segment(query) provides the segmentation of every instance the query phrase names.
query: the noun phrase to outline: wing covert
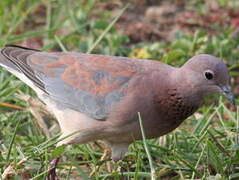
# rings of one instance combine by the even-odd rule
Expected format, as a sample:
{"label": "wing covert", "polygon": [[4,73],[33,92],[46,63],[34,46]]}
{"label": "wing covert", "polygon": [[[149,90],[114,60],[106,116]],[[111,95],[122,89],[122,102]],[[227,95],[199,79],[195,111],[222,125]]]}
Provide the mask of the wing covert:
{"label": "wing covert", "polygon": [[136,74],[140,67],[136,65],[138,63],[128,58],[100,55],[73,53],[52,53],[38,52],[34,50],[15,47],[6,47],[1,52],[6,58],[10,62],[15,66],[17,70],[24,74],[28,78],[41,90],[49,97],[55,101],[62,104],[67,108],[71,108],[86,114],[98,120],[104,120],[108,113],[115,103],[125,96],[125,88],[127,88],[128,83],[132,77]]}
{"label": "wing covert", "polygon": [[127,62],[123,62],[127,60],[120,60],[116,58],[108,56],[84,54],[76,53],[56,55],[49,53],[39,53],[29,56],[28,63],[37,75],[45,85],[45,89],[50,95],[54,99],[63,103],[72,108],[89,115],[97,119],[103,119],[106,117],[112,106],[124,96],[124,89],[127,85],[128,82],[136,72],[136,66]]}

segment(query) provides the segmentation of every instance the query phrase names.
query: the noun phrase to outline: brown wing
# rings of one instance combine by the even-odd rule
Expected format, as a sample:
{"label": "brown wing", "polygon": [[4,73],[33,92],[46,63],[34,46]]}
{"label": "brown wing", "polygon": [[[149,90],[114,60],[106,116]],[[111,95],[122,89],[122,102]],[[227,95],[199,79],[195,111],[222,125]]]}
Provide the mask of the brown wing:
{"label": "brown wing", "polygon": [[32,55],[28,58],[28,62],[29,66],[45,75],[50,78],[59,78],[72,87],[80,89],[89,93],[95,96],[104,96],[112,91],[116,90],[129,80],[137,71],[137,66],[132,62],[124,58],[108,56],[100,55],[87,54],[73,53],[63,53],[57,55],[53,53],[37,53]]}
{"label": "brown wing", "polygon": [[100,55],[85,54],[77,53],[49,53],[39,52],[29,49],[24,49],[17,47],[6,47],[1,51],[8,61],[14,64],[20,72],[21,72],[33,82],[36,86],[47,94],[54,100],[63,104],[66,106],[87,114],[96,119],[105,119],[112,106],[126,95],[124,90],[128,83],[141,68],[141,63],[128,58]]}

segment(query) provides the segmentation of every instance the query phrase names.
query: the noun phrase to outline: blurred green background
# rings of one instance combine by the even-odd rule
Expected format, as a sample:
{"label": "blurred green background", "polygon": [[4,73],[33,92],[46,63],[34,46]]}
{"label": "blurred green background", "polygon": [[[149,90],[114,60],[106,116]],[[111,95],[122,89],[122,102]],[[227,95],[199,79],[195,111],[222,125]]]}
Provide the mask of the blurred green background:
{"label": "blurred green background", "polygon": [[[110,0],[10,0],[1,0],[0,5],[0,47],[9,44],[15,44],[47,51],[71,51],[86,52],[130,57],[144,59],[153,59],[177,66],[181,65],[192,56],[202,53],[208,53],[219,57],[224,60],[230,70],[232,87],[238,102],[239,88],[239,0],[195,0],[191,1],[177,0]],[[130,146],[130,151],[123,161],[116,163],[109,161],[100,162],[103,150],[100,144],[95,142],[84,145],[71,145],[64,148],[55,148],[56,136],[59,130],[51,116],[39,108],[39,102],[35,103],[35,94],[30,88],[1,68],[0,75],[0,175],[3,179],[44,179],[47,173],[48,161],[62,153],[63,157],[59,165],[58,171],[60,179],[150,179],[151,175],[148,160],[142,142],[136,142]],[[147,141],[152,156],[157,178],[164,179],[208,179],[212,180],[239,179],[239,125],[238,121],[239,113],[238,107],[232,106],[221,97],[218,102],[210,101],[196,113],[187,120],[175,131],[165,136]],[[46,125],[49,129],[43,130],[37,126],[40,118],[32,115],[32,111],[47,121]],[[101,166],[93,177],[88,177],[96,166]],[[124,170],[123,174],[119,169],[121,166]],[[50,140],[47,136],[51,136]]]}

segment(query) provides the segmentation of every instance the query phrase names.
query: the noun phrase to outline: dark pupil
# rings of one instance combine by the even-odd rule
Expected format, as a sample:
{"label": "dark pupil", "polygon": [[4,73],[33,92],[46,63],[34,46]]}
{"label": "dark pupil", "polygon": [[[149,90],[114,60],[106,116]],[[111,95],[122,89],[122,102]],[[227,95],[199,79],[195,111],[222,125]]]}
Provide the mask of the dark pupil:
{"label": "dark pupil", "polygon": [[208,80],[214,79],[213,78],[213,74],[209,72],[205,72],[205,75]]}

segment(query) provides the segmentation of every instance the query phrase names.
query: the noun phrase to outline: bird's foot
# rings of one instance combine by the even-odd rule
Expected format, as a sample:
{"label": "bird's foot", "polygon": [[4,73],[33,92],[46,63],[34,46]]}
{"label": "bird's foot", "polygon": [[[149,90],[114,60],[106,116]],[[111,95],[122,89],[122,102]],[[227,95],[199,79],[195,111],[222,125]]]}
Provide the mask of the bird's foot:
{"label": "bird's foot", "polygon": [[[100,159],[100,162],[102,162],[106,161],[109,157],[111,153],[111,151],[110,150],[106,148],[105,150],[104,148],[104,152]],[[99,170],[100,166],[101,165],[97,165],[92,171],[90,174],[90,178],[91,177]]]}
{"label": "bird's foot", "polygon": [[60,159],[59,156],[58,158],[54,158],[50,163],[50,167],[48,173],[47,180],[59,180],[59,178],[57,176],[56,171],[56,167]]}

